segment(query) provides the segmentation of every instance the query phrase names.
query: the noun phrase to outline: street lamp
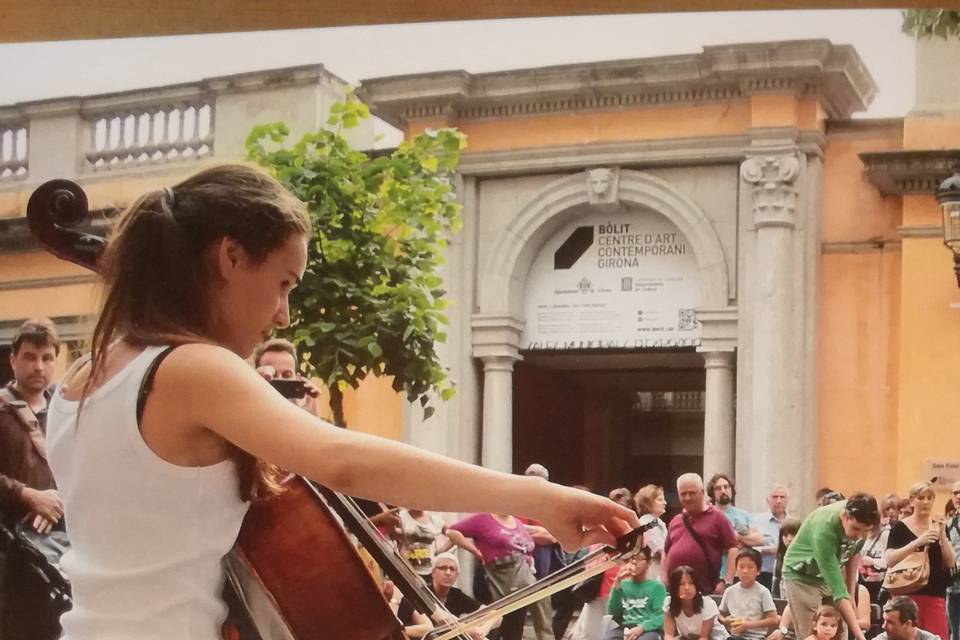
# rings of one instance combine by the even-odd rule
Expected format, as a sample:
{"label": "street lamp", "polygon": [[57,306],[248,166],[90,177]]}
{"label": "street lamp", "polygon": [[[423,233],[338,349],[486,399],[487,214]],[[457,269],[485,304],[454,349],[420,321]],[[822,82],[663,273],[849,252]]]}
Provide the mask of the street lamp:
{"label": "street lamp", "polygon": [[944,243],[954,253],[954,271],[957,279],[958,287],[960,287],[960,170],[941,183],[934,194],[936,198],[943,217]]}

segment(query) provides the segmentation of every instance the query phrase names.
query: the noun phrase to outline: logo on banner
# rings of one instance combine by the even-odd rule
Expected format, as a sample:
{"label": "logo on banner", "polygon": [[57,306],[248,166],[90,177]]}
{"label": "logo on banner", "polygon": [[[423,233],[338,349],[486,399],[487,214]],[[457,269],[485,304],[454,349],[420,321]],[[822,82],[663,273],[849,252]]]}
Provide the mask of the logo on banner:
{"label": "logo on banner", "polygon": [[584,254],[594,244],[594,227],[592,226],[578,226],[554,253],[554,270],[563,270],[570,269]]}

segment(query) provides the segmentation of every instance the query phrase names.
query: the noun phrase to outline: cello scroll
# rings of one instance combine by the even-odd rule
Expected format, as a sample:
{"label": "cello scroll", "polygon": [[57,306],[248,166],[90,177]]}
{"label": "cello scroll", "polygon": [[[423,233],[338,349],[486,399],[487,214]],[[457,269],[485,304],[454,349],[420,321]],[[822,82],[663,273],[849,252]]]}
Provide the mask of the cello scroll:
{"label": "cello scroll", "polygon": [[58,257],[97,272],[98,268],[98,260],[106,244],[105,238],[73,228],[83,223],[89,214],[89,210],[87,197],[81,186],[70,180],[58,179],[46,182],[36,189],[28,201],[27,216],[30,230],[43,246]]}

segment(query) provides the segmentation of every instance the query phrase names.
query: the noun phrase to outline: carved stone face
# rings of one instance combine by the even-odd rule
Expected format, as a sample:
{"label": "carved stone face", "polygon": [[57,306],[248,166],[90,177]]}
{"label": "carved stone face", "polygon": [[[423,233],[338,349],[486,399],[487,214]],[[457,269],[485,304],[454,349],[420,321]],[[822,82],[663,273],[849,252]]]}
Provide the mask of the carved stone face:
{"label": "carved stone face", "polygon": [[600,169],[595,169],[590,171],[589,176],[589,181],[594,195],[599,196],[604,196],[609,191],[612,176],[609,169],[602,168]]}

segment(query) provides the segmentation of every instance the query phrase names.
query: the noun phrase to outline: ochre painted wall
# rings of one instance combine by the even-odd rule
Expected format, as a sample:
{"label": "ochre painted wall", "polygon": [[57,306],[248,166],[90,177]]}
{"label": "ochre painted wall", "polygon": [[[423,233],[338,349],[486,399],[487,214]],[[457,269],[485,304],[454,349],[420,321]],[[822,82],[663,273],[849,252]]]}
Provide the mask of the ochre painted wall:
{"label": "ochre painted wall", "polygon": [[918,149],[922,150],[941,149],[955,149],[960,148],[960,112],[933,112],[911,113],[904,121],[904,149]]}
{"label": "ochre painted wall", "polygon": [[828,486],[846,493],[861,489],[883,495],[894,490],[894,467],[896,462],[899,313],[899,275],[901,259],[899,251],[880,251],[860,254],[826,254],[822,256],[821,267],[818,401],[819,411],[817,486]]}
{"label": "ochre painted wall", "polygon": [[408,137],[417,135],[427,128],[455,126],[468,136],[468,153],[473,152],[635,140],[656,140],[745,134],[750,127],[793,127],[805,130],[823,130],[825,115],[818,99],[790,94],[770,93],[724,102],[659,107],[647,105],[607,111],[585,111],[540,115],[505,116],[500,118],[458,119],[446,116],[431,117],[406,123],[405,132]]}
{"label": "ochre painted wall", "polygon": [[[55,317],[62,316],[81,316],[91,314],[99,307],[99,294],[94,282],[57,285],[53,283],[27,288],[0,289],[0,320],[16,320],[39,316]],[[90,272],[70,263],[58,259],[46,252],[35,251],[21,254],[0,255],[0,284],[54,278],[90,275]]]}
{"label": "ochre painted wall", "polygon": [[818,445],[817,486],[829,486],[845,493],[863,489],[882,495],[895,490],[895,480],[898,397],[897,393],[900,328],[900,278],[901,256],[897,228],[901,220],[901,197],[883,197],[863,176],[863,165],[857,153],[898,149],[902,133],[898,121],[853,123],[828,129],[822,198],[818,365]]}
{"label": "ochre painted wall", "polygon": [[[900,355],[898,457],[896,477],[898,490],[903,493],[915,480],[925,480],[924,465],[928,458],[960,459],[960,442],[955,398],[957,383],[960,376],[960,292],[952,272],[952,253],[944,247],[940,238],[905,238],[903,242]],[[904,222],[911,224],[939,224],[939,213],[932,196],[909,196],[904,199]]]}
{"label": "ochre painted wall", "polygon": [[402,438],[403,422],[403,398],[391,388],[393,377],[377,377],[372,375],[365,377],[357,390],[349,389],[344,392],[344,417],[350,429],[398,440]]}
{"label": "ochre painted wall", "polygon": [[459,120],[445,117],[437,117],[412,121],[405,126],[407,137],[419,134],[426,128],[454,126],[468,136],[467,153],[473,152],[636,140],[656,140],[702,136],[714,136],[744,134],[751,125],[751,104],[748,98],[729,102],[665,107],[647,106],[611,111],[577,112],[554,114]]}
{"label": "ochre painted wall", "polygon": [[758,128],[765,127],[793,127],[806,130],[823,130],[825,115],[819,101],[814,98],[800,98],[794,95],[774,94],[755,94],[750,97],[750,126]]}

